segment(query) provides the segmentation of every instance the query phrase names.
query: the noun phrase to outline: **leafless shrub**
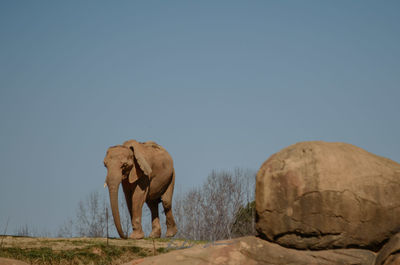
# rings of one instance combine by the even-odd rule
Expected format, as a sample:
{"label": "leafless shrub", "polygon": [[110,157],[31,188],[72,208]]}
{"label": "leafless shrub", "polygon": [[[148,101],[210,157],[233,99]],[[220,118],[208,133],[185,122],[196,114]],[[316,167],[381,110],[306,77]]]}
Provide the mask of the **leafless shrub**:
{"label": "leafless shrub", "polygon": [[75,233],[74,232],[74,227],[75,225],[72,219],[68,219],[68,220],[64,222],[62,226],[60,226],[57,232],[57,237],[63,237],[68,238],[73,237]]}
{"label": "leafless shrub", "polygon": [[173,207],[175,220],[178,225],[178,233],[177,237],[185,238],[190,239],[200,239],[201,237],[203,227],[202,227],[200,223],[202,220],[200,214],[203,214],[200,203],[202,199],[202,196],[199,189],[192,189],[184,195],[176,198],[175,202]]}
{"label": "leafless shrub", "polygon": [[48,238],[53,237],[53,233],[49,230],[45,228],[43,228],[38,232],[33,235],[36,237]]}
{"label": "leafless shrub", "polygon": [[9,222],[10,218],[8,216],[7,221],[5,225],[3,235],[1,240],[0,247],[1,249],[3,246],[3,242],[6,235]]}
{"label": "leafless shrub", "polygon": [[106,202],[104,196],[102,196],[97,192],[91,192],[85,200],[81,200],[79,203],[76,215],[76,223],[75,223],[78,236],[95,237],[102,237],[106,236]]}
{"label": "leafless shrub", "polygon": [[15,230],[14,235],[18,236],[22,236],[27,237],[34,236],[34,232],[33,229],[26,224],[21,226],[20,226]]}
{"label": "leafless shrub", "polygon": [[254,198],[254,184],[255,176],[254,172],[235,169],[233,173],[228,171],[212,171],[201,188],[194,188],[182,196],[177,196],[174,203],[174,214],[178,225],[179,237],[196,240],[217,240],[231,238],[235,236],[233,227],[236,221],[237,212],[243,207],[250,203]]}
{"label": "leafless shrub", "polygon": [[40,229],[40,230],[36,227],[31,225],[25,224],[20,226],[15,229],[13,235],[17,236],[30,237],[50,237],[53,235],[52,234],[48,229],[44,228]]}

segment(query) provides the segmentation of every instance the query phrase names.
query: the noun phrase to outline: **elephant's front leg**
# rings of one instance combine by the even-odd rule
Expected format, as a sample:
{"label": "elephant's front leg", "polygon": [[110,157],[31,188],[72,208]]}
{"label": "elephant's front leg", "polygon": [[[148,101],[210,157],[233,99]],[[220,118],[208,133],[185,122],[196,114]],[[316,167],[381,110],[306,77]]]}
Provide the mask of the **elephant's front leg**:
{"label": "elephant's front leg", "polygon": [[147,187],[143,188],[139,187],[141,186],[137,184],[132,194],[132,225],[133,231],[131,235],[129,237],[133,239],[140,239],[144,238],[144,233],[142,229],[141,221],[142,215],[142,209],[147,193],[148,188]]}

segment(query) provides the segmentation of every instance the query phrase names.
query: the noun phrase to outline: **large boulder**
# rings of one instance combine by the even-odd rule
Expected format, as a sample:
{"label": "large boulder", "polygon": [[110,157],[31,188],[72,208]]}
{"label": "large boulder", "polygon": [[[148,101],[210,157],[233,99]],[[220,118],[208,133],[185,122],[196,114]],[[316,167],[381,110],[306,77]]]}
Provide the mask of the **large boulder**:
{"label": "large boulder", "polygon": [[376,250],[393,235],[400,231],[400,165],[392,160],[375,155],[350,144],[317,141],[313,142],[303,142],[290,146],[271,156],[261,167],[257,175],[256,188],[256,229],[261,237],[284,246],[299,249],[325,249],[354,247]]}

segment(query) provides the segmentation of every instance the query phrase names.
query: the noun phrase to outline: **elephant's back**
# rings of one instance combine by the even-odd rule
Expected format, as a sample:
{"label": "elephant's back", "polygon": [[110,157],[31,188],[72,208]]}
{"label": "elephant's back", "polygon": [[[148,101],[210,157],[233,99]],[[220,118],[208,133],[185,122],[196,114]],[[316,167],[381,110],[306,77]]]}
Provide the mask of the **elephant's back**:
{"label": "elephant's back", "polygon": [[148,160],[152,162],[149,163],[156,163],[160,162],[169,163],[173,164],[173,160],[172,157],[167,150],[160,145],[153,141],[148,141],[141,144],[143,145],[143,146],[146,150],[145,154],[146,153],[148,157]]}
{"label": "elephant's back", "polygon": [[141,143],[144,147],[152,149],[161,150],[167,151],[162,147],[162,146],[153,141],[149,141]]}

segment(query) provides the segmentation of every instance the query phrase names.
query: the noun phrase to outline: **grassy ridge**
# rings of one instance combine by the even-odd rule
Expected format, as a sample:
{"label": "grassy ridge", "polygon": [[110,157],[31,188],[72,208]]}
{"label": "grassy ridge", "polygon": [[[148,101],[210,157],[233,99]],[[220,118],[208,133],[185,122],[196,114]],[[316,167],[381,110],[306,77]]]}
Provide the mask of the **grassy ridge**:
{"label": "grassy ridge", "polygon": [[[99,245],[88,246],[80,249],[62,250],[55,251],[50,248],[40,248],[24,249],[13,247],[0,249],[0,256],[3,257],[16,259],[25,261],[32,264],[117,264],[121,262],[128,261],[140,257],[145,257],[153,254],[146,250],[135,246],[131,247],[109,246],[100,244],[102,245]],[[166,250],[160,247],[157,252],[163,252]]]}
{"label": "grassy ridge", "polygon": [[72,264],[76,265],[87,264],[97,264],[101,265],[110,264],[120,264],[131,260],[163,253],[173,249],[164,246],[166,242],[161,238],[159,243],[157,240],[153,242],[147,240],[139,241],[132,241],[112,240],[108,246],[103,239],[94,240],[92,239],[83,240],[71,239],[51,240],[39,239],[33,243],[31,238],[28,245],[22,241],[18,245],[18,238],[11,238],[12,244],[4,245],[0,250],[0,257],[16,259],[24,261],[30,264],[47,264],[56,265]]}

